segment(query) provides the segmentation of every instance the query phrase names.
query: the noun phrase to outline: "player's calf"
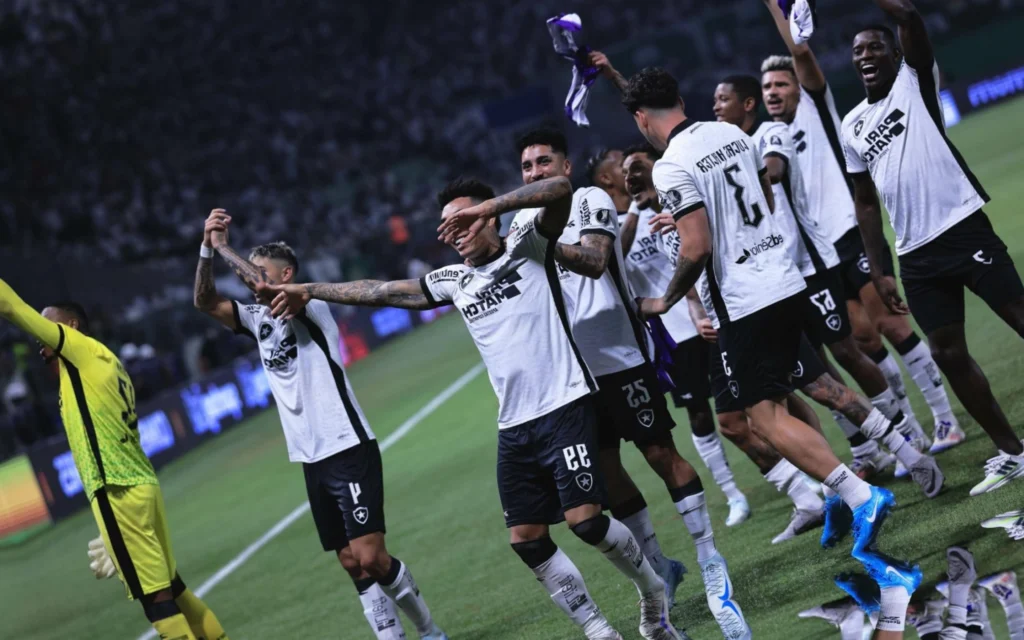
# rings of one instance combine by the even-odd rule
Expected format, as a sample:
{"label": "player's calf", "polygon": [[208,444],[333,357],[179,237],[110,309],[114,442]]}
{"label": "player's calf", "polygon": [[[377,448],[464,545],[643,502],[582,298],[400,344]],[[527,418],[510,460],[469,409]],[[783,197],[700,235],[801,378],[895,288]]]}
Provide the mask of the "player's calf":
{"label": "player's calf", "polygon": [[199,598],[192,593],[182,580],[179,575],[175,575],[171,585],[171,591],[175,602],[187,620],[194,635],[200,640],[229,640],[227,635],[213,611]]}
{"label": "player's calf", "polygon": [[188,621],[175,601],[172,590],[168,588],[152,593],[143,595],[140,600],[146,616],[160,637],[177,640],[196,640]]}

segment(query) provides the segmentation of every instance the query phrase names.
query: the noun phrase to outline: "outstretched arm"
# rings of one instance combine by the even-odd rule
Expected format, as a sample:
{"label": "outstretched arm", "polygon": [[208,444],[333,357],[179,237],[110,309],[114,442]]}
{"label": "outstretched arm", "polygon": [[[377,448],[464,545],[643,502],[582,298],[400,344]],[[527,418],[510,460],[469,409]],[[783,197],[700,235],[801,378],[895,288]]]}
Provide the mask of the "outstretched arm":
{"label": "outstretched arm", "polygon": [[629,81],[618,71],[613,67],[606,55],[599,51],[592,51],[590,55],[590,63],[600,70],[601,74],[611,82],[621,94],[625,95]]}
{"label": "outstretched arm", "polygon": [[660,299],[642,299],[641,310],[645,315],[663,314],[682,299],[686,293],[692,289],[711,253],[712,242],[706,209],[702,207],[679,217],[676,221],[676,227],[681,239],[680,249],[675,271],[666,291]]}
{"label": "outstretched arm", "polygon": [[775,0],[762,0],[771,14],[776,26],[794,61],[794,67],[798,81],[804,88],[812,92],[819,92],[825,89],[826,80],[814,54],[806,43],[798,45],[793,41],[788,21]]}
{"label": "outstretched arm", "polygon": [[59,352],[64,337],[59,325],[46,319],[37,311],[22,300],[18,295],[4,280],[0,279],[0,316],[11,322],[53,350]]}
{"label": "outstretched arm", "polygon": [[580,245],[569,245],[556,242],[555,259],[568,270],[592,279],[599,279],[606,270],[612,254],[614,239],[607,235],[595,233],[582,235]]}
{"label": "outstretched arm", "polygon": [[854,186],[854,197],[856,216],[870,267],[870,274],[881,298],[891,311],[897,314],[908,314],[909,309],[901,297],[894,281],[885,277],[882,269],[885,240],[882,226],[881,209],[874,183],[869,173],[850,173]]}
{"label": "outstretched arm", "polygon": [[259,284],[256,291],[275,296],[271,305],[273,316],[291,318],[298,314],[313,299],[347,305],[378,307],[388,306],[407,309],[422,310],[435,308],[443,304],[429,299],[424,291],[420,280],[381,281],[375,280],[362,280],[346,283],[318,283],[277,285]]}
{"label": "outstretched arm", "polygon": [[488,219],[495,218],[507,212],[531,208],[543,208],[537,218],[537,225],[547,238],[557,238],[562,232],[570,216],[573,192],[571,182],[566,177],[555,177],[541,180],[525,185],[511,192],[463,209],[446,217],[438,229],[442,240],[448,241],[453,239],[459,229],[468,229],[469,233],[463,240],[469,240],[481,230]]}
{"label": "outstretched arm", "polygon": [[[213,262],[212,254],[210,258],[200,256],[197,268],[194,285],[194,304],[195,308],[212,317],[231,330],[237,330],[232,302],[218,294],[213,276]],[[223,218],[231,219],[225,214],[219,213],[216,209],[207,220],[204,230],[204,238],[203,243],[204,251],[212,251],[212,234],[225,232],[227,222]]]}
{"label": "outstretched arm", "polygon": [[900,43],[906,60],[909,65],[920,72],[930,73],[934,60],[934,55],[932,47],[923,18],[910,0],[875,0],[875,3],[898,23]]}

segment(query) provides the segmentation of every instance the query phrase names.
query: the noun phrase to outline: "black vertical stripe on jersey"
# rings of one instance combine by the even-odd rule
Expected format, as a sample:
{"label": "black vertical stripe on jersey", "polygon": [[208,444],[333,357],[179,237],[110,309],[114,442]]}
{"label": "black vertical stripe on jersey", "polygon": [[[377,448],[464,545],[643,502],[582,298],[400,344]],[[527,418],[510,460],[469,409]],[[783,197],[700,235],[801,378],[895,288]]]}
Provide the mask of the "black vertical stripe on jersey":
{"label": "black vertical stripe on jersey", "polygon": [[104,467],[100,452],[98,438],[93,420],[86,400],[84,388],[79,370],[66,359],[61,357],[74,393],[77,406],[96,465],[102,485],[106,483]]}
{"label": "black vertical stripe on jersey", "polygon": [[563,295],[555,261],[555,255],[556,241],[548,240],[545,256],[544,265],[551,294],[561,323],[574,355],[584,375],[586,383],[591,393],[596,392],[598,388],[585,361],[582,356],[573,336],[570,323],[568,318]]}
{"label": "black vertical stripe on jersey", "polygon": [[235,325],[234,333],[237,335],[243,335],[248,337],[255,341],[258,341],[256,337],[241,321],[238,302],[233,300],[232,302],[233,314]]}
{"label": "black vertical stripe on jersey", "polygon": [[808,91],[815,105],[819,118],[828,140],[834,156],[843,176],[851,197],[854,192],[853,185],[848,173],[845,158],[838,131],[828,106],[827,98],[828,86],[820,92]]}
{"label": "black vertical stripe on jersey", "polygon": [[646,337],[646,329],[635,312],[635,301],[630,298],[626,285],[622,278],[617,257],[613,249],[607,268],[609,272],[628,315],[635,339],[638,347],[646,362],[651,365],[651,354],[648,353]]}
{"label": "black vertical stripe on jersey", "polygon": [[321,349],[327,361],[336,385],[336,387],[353,429],[361,443],[368,441],[368,437],[359,415],[350,399],[343,369],[333,360],[325,335],[320,327],[304,314],[294,318],[305,326],[315,344]]}
{"label": "black vertical stripe on jersey", "polygon": [[64,345],[65,339],[65,333],[62,326],[58,322],[57,326],[59,333],[59,338],[58,343],[55,350],[55,355],[59,356],[61,352]]}
{"label": "black vertical stripe on jersey", "polygon": [[784,191],[796,224],[797,228],[806,247],[813,266],[814,266],[816,273],[825,273],[826,267],[818,250],[809,237],[796,214],[795,204],[792,193],[792,188],[787,171],[783,176],[781,182]]}
{"label": "black vertical stripe on jersey", "polygon": [[729,321],[728,312],[720,291],[714,269],[714,252],[708,256],[705,269],[709,292],[712,299],[712,303],[719,321],[720,325]]}
{"label": "black vertical stripe on jersey", "polygon": [[[991,199],[980,182],[970,169],[959,151],[946,134],[942,112],[938,96],[938,88],[931,70],[926,72],[917,70],[919,89],[923,100],[933,122],[960,168],[972,186],[986,203]],[[946,185],[938,185],[942,188]]]}
{"label": "black vertical stripe on jersey", "polygon": [[100,488],[94,496],[97,503],[111,549],[110,550],[116,560],[119,573],[133,598],[139,601],[145,596],[137,571],[132,560],[105,488]]}

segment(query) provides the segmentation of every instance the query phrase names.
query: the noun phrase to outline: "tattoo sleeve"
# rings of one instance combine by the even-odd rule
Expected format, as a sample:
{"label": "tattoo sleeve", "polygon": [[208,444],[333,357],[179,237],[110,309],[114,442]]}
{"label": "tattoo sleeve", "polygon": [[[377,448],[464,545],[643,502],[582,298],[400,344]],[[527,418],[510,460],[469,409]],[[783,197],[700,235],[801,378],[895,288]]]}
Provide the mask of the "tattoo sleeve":
{"label": "tattoo sleeve", "polygon": [[569,245],[561,243],[556,243],[555,256],[556,260],[567,269],[582,276],[597,279],[603,275],[607,268],[612,250],[614,241],[610,236],[592,233],[584,236],[580,245]]}
{"label": "tattoo sleeve", "polygon": [[571,203],[572,191],[572,186],[567,178],[560,177],[539,180],[487,201],[489,217],[494,217],[510,211],[532,208],[546,207],[560,203],[568,197]]}
{"label": "tattoo sleeve", "polygon": [[419,280],[392,281],[388,282],[373,280],[362,280],[347,283],[314,283],[303,285],[310,297],[329,302],[349,305],[379,307],[384,306],[421,310],[438,307],[423,294]]}
{"label": "tattoo sleeve", "polygon": [[211,258],[200,258],[198,264],[195,277],[194,290],[194,306],[198,309],[205,310],[210,308],[215,305],[219,298],[212,272],[212,266],[213,262]]}
{"label": "tattoo sleeve", "polygon": [[257,283],[262,282],[273,283],[267,276],[265,270],[257,267],[247,260],[243,258],[230,247],[225,244],[216,249],[218,253],[229,265],[238,277],[250,290],[255,291]]}
{"label": "tattoo sleeve", "polygon": [[665,302],[669,307],[673,306],[683,298],[687,292],[691,290],[698,279],[706,258],[695,261],[681,254],[678,259],[675,271],[664,295]]}

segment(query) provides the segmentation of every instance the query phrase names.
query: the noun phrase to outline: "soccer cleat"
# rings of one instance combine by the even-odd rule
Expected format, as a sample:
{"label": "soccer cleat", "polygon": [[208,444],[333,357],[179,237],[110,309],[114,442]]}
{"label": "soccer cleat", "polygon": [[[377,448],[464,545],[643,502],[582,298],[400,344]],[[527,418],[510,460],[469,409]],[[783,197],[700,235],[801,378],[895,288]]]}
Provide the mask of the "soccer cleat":
{"label": "soccer cleat", "polygon": [[874,454],[863,456],[855,456],[850,465],[851,470],[861,479],[867,481],[881,473],[897,461],[895,456],[876,447]]}
{"label": "soccer cleat", "polygon": [[448,636],[438,627],[435,624],[433,629],[430,633],[421,636],[421,640],[449,640]]}
{"label": "soccer cleat", "polygon": [[932,498],[936,496],[941,492],[944,482],[944,474],[933,457],[924,454],[918,462],[911,466],[910,471],[914,482],[918,484],[927,498]]}
{"label": "soccer cleat", "polygon": [[750,640],[751,632],[738,605],[733,599],[733,586],[729,577],[726,560],[717,552],[714,556],[700,563],[702,579],[704,584],[708,605],[722,632],[724,637],[730,640]]}
{"label": "soccer cleat", "polygon": [[1011,602],[1016,595],[1016,599],[1020,599],[1020,590],[1017,584],[1017,578],[1015,572],[1002,572],[985,577],[978,581],[978,585],[988,591],[1002,604]]}
{"label": "soccer cleat", "polygon": [[675,594],[679,586],[683,581],[685,575],[688,571],[684,564],[677,560],[669,559],[664,575],[660,576],[665,584],[665,595],[670,611],[675,605]]}
{"label": "soccer cleat", "polygon": [[853,551],[853,558],[860,560],[860,556],[873,546],[884,522],[890,511],[896,504],[893,494],[888,490],[872,486],[870,499],[853,511],[853,534],[854,538]]}
{"label": "soccer cleat", "polygon": [[777,544],[793,538],[799,535],[824,524],[825,519],[823,510],[807,510],[798,508],[793,510],[790,522],[784,531],[779,534],[772,539],[772,544]]}
{"label": "soccer cleat", "polygon": [[986,520],[981,523],[982,528],[1002,528],[1006,529],[1008,534],[1011,539],[1018,540],[1024,539],[1024,510],[1019,510],[1008,512]]}
{"label": "soccer cleat", "polygon": [[852,598],[860,609],[867,614],[879,611],[880,607],[880,589],[878,583],[865,574],[845,572],[834,577],[835,584]]}
{"label": "soccer cleat", "polygon": [[751,509],[745,497],[740,496],[729,500],[728,504],[730,511],[725,523],[727,527],[736,526],[746,521],[751,516]]}
{"label": "soccer cleat", "polygon": [[662,589],[643,594],[640,601],[641,615],[639,630],[641,636],[647,640],[680,640],[680,636],[670,622],[668,602]]}
{"label": "soccer cleat", "polygon": [[859,559],[871,578],[877,583],[879,590],[894,587],[904,587],[909,596],[919,587],[924,575],[917,565],[911,565],[874,551],[867,551],[860,554]]}
{"label": "soccer cleat", "polygon": [[820,542],[822,547],[827,549],[833,547],[849,533],[852,527],[853,515],[849,507],[839,496],[835,495],[826,499],[824,506],[824,527]]}
{"label": "soccer cleat", "polygon": [[948,566],[947,570],[948,582],[956,584],[973,584],[977,577],[975,568],[973,555],[963,547],[953,546],[947,549],[947,562]]}
{"label": "soccer cleat", "polygon": [[943,619],[944,612],[948,605],[948,601],[943,598],[922,603],[912,602],[909,608],[906,623],[915,627],[919,637],[924,637],[929,634],[941,632],[944,626]]}
{"label": "soccer cleat", "polygon": [[975,496],[998,489],[1013,479],[1024,476],[1024,455],[1017,456],[1001,452],[998,455],[988,460],[985,467],[986,478],[971,490],[970,495]]}
{"label": "soccer cleat", "polygon": [[956,446],[963,442],[966,438],[966,434],[957,422],[955,417],[950,416],[946,418],[937,419],[935,425],[933,434],[934,438],[933,442],[928,451],[932,454],[936,454]]}
{"label": "soccer cleat", "polygon": [[797,617],[804,618],[819,618],[840,629],[846,626],[854,627],[858,625],[863,626],[864,613],[854,599],[847,597],[799,612]]}

